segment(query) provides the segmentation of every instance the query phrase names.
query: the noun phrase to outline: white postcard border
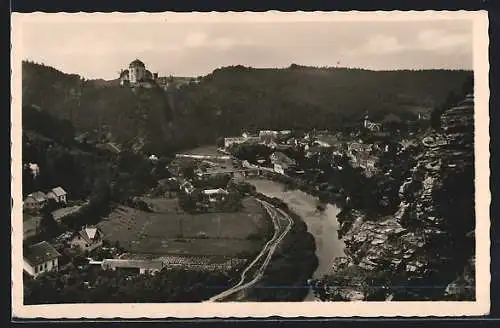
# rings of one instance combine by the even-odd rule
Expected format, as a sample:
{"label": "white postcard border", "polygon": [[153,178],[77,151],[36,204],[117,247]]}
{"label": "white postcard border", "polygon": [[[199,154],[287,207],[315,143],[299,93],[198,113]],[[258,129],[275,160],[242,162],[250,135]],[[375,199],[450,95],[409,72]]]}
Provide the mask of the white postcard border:
{"label": "white postcard border", "polygon": [[[12,14],[11,47],[11,87],[12,91],[11,122],[12,226],[12,315],[17,318],[75,319],[86,318],[229,318],[278,316],[283,317],[344,317],[359,316],[363,317],[396,316],[459,316],[488,314],[490,306],[490,238],[489,137],[489,104],[488,19],[486,11],[438,11],[342,12],[300,12],[288,13],[272,11],[263,13],[242,12],[208,13],[77,13],[48,13]],[[172,22],[216,21],[225,22],[233,20],[253,22],[274,21],[366,21],[452,19],[467,19],[473,21],[474,39],[475,114],[476,225],[476,301],[472,302],[328,302],[274,303],[175,303],[153,304],[146,303],[128,304],[85,304],[23,305],[22,296],[23,289],[22,276],[22,187],[21,107],[22,24],[28,21],[88,20],[99,18],[109,22],[121,20],[166,20]]]}

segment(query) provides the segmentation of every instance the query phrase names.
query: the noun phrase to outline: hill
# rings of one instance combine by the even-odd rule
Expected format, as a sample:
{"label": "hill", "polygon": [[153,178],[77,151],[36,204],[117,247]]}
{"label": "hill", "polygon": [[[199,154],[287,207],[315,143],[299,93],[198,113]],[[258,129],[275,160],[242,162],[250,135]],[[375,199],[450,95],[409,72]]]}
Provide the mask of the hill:
{"label": "hill", "polygon": [[435,70],[421,71],[371,71],[358,69],[301,67],[296,65],[286,69],[257,69],[240,66],[221,68],[204,77],[199,85],[188,85],[178,94],[177,101],[178,106],[195,113],[206,125],[208,121],[216,126],[220,134],[230,132],[238,133],[241,128],[274,128],[278,129],[294,127],[301,128],[336,128],[346,121],[351,122],[360,118],[366,110],[375,119],[380,119],[389,113],[396,113],[404,119],[415,119],[415,113],[422,111],[429,111],[443,103],[447,95],[460,89],[464,81],[472,73],[465,71]]}
{"label": "hill", "polygon": [[446,102],[447,95],[459,90],[466,79],[472,76],[472,72],[466,71],[436,70],[414,71],[372,71],[359,69],[306,67],[294,65],[284,69],[259,69],[235,66],[221,68],[203,77],[195,79],[178,78],[166,91],[160,88],[134,90],[118,86],[116,81],[86,80],[77,75],[64,73],[50,67],[30,62],[23,62],[23,104],[48,108],[51,114],[70,120],[78,131],[90,132],[100,137],[104,134],[122,145],[129,146],[141,144],[144,151],[165,152],[211,143],[219,136],[239,134],[242,129],[339,128],[343,123],[357,121],[367,110],[373,119],[382,119],[387,113],[393,113],[404,119],[414,119],[417,112],[428,112]]}
{"label": "hill", "polygon": [[146,147],[150,146],[148,141],[154,141],[152,148],[168,141],[168,124],[171,119],[171,114],[166,93],[161,88],[149,89],[141,89],[135,92],[131,89],[120,87],[117,81],[91,80],[86,80],[75,74],[67,74],[50,67],[30,62],[23,62],[23,105],[34,106],[48,111],[51,115],[71,121],[77,132],[89,132],[94,139],[100,139],[106,136],[114,141],[127,146],[131,146],[138,143],[144,143]]}

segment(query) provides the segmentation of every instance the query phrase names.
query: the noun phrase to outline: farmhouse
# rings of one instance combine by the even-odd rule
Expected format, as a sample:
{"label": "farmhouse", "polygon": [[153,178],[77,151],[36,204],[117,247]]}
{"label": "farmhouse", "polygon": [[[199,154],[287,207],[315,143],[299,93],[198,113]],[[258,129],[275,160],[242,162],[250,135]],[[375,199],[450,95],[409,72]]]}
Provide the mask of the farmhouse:
{"label": "farmhouse", "polygon": [[89,251],[94,249],[102,245],[102,233],[98,228],[94,227],[84,227],[74,235],[70,242],[70,246],[76,247],[80,249]]}
{"label": "farmhouse", "polygon": [[284,154],[280,152],[274,152],[270,157],[270,159],[274,167],[274,171],[277,173],[281,174],[285,174],[287,170],[295,165],[295,161]]}
{"label": "farmhouse", "polygon": [[128,272],[133,273],[146,274],[144,273],[154,274],[162,270],[165,265],[163,261],[157,260],[142,260],[120,259],[104,259],[101,264],[102,268],[105,270],[119,270]]}
{"label": "farmhouse", "polygon": [[45,272],[54,271],[58,271],[58,260],[61,255],[51,244],[45,241],[43,241],[36,244],[29,246],[24,250],[23,259],[23,267],[24,271],[33,277],[36,277],[41,274]]}
{"label": "farmhouse", "polygon": [[28,195],[25,199],[23,205],[25,209],[32,210],[38,210],[45,206],[48,202],[48,198],[46,194],[40,191],[38,191]]}
{"label": "farmhouse", "polygon": [[228,191],[224,189],[220,188],[216,188],[218,189],[206,189],[202,191],[202,194],[207,198],[209,202],[213,202],[224,201],[226,196],[228,195]]}
{"label": "farmhouse", "polygon": [[47,193],[47,197],[54,200],[58,203],[66,203],[66,198],[67,194],[65,190],[61,187],[56,187]]}

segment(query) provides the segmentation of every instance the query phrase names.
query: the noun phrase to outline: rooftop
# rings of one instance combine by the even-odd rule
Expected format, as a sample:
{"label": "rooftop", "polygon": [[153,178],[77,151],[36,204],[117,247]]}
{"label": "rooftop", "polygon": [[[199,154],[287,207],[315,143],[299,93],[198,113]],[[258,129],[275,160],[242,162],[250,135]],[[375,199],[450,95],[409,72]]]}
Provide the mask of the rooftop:
{"label": "rooftop", "polygon": [[40,191],[38,191],[33,193],[32,193],[27,196],[27,198],[30,197],[34,199],[34,200],[39,202],[44,201],[47,199],[47,198],[46,194]]}
{"label": "rooftop", "polygon": [[229,193],[225,190],[221,188],[216,188],[218,189],[207,189],[203,190],[203,194],[207,195],[220,194],[225,194]]}
{"label": "rooftop", "polygon": [[273,162],[280,162],[284,164],[293,165],[295,164],[295,161],[284,154],[285,153],[280,152],[276,152],[271,155],[272,156],[271,158]]}
{"label": "rooftop", "polygon": [[57,186],[59,187],[56,187],[51,190],[55,195],[59,197],[62,196],[66,195],[66,191],[61,187]]}
{"label": "rooftop", "polygon": [[97,228],[93,227],[85,227],[79,231],[80,236],[85,240],[88,242],[90,242],[98,236],[99,236],[99,232]]}
{"label": "rooftop", "polygon": [[36,244],[31,245],[26,248],[23,255],[24,257],[30,264],[35,265],[41,264],[59,257],[61,255],[51,244],[46,241],[43,241]]}
{"label": "rooftop", "polygon": [[135,60],[131,62],[129,66],[132,67],[145,67],[145,64],[141,61],[139,59],[135,59]]}

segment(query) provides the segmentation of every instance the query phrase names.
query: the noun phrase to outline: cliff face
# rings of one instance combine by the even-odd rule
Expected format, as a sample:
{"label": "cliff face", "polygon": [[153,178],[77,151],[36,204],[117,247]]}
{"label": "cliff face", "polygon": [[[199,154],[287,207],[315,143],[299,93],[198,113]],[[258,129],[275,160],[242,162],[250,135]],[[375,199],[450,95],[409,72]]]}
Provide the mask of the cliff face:
{"label": "cliff face", "polygon": [[408,172],[399,190],[400,205],[394,215],[386,216],[367,215],[357,211],[348,211],[339,219],[346,246],[346,257],[338,260],[334,266],[332,275],[316,283],[316,292],[322,299],[352,299],[437,300],[449,299],[474,300],[474,230],[475,222],[474,199],[474,106],[472,97],[468,96],[465,100],[444,112],[441,117],[441,130],[431,131],[419,139],[419,145],[406,150],[412,152],[415,163]]}

